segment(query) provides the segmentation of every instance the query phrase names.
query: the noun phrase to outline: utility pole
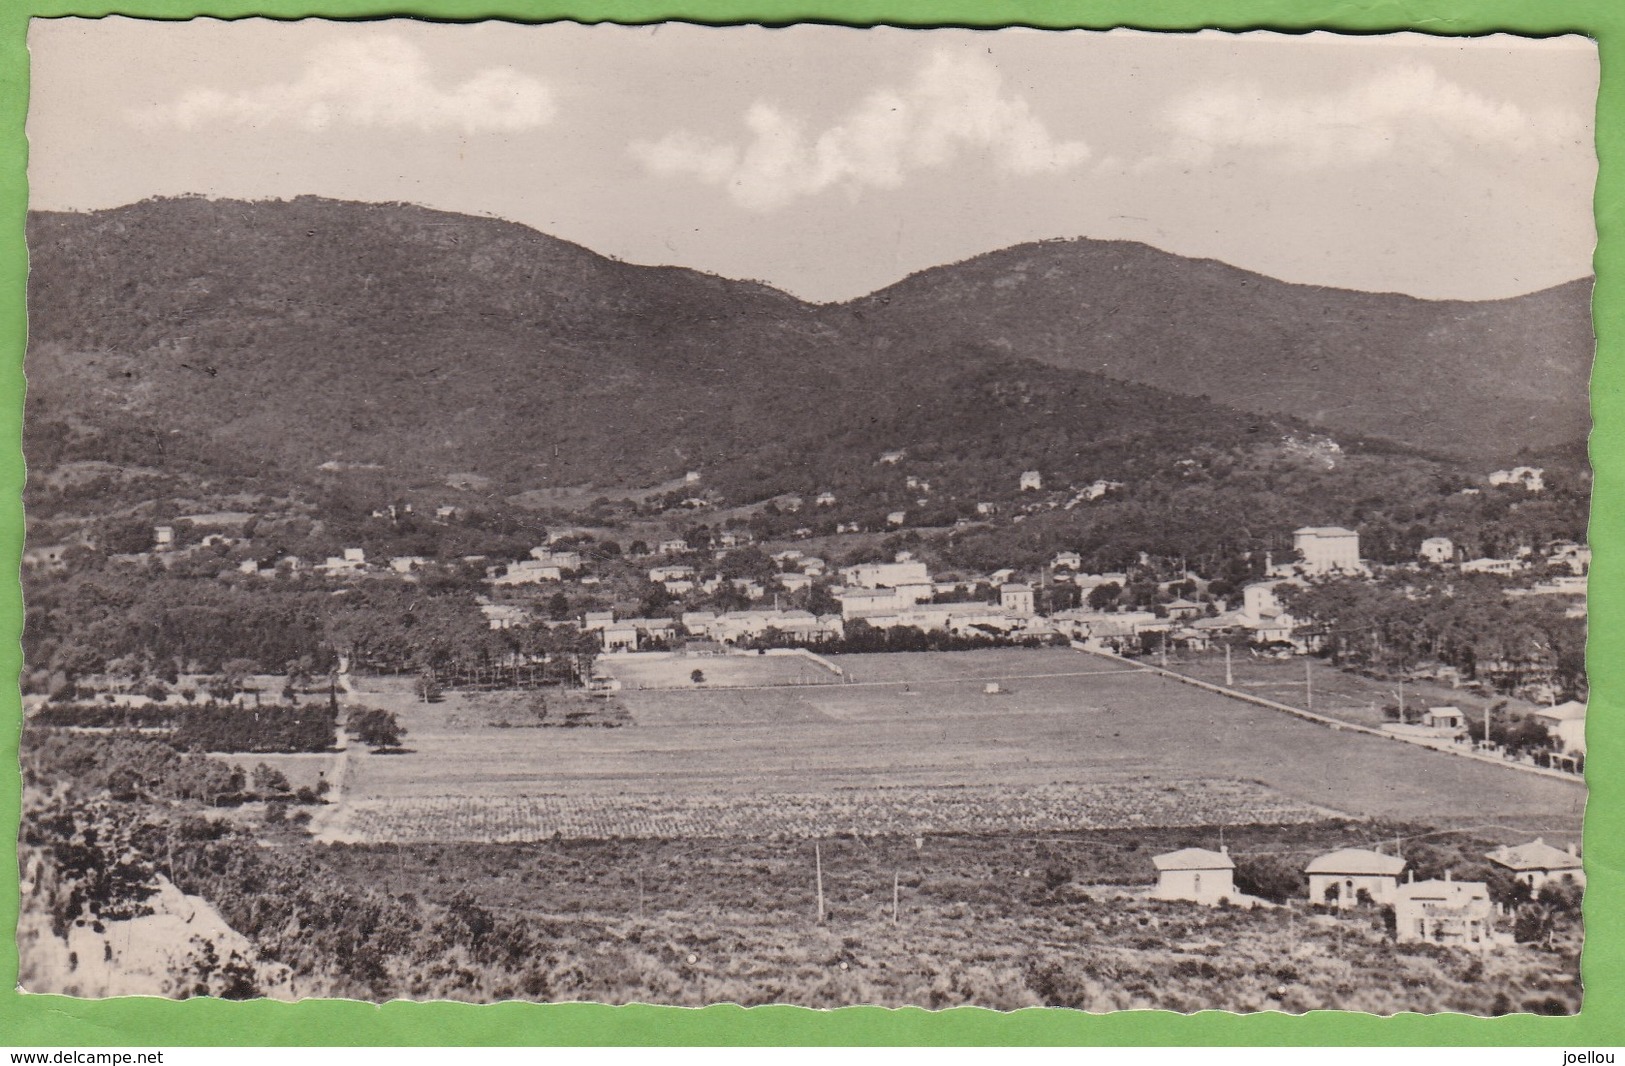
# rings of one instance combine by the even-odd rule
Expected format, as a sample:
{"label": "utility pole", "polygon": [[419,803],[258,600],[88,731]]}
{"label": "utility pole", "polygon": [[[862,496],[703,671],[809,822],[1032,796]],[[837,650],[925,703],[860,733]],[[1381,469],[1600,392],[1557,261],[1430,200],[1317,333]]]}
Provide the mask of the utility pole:
{"label": "utility pole", "polygon": [[1305,660],[1305,691],[1306,709],[1313,710],[1313,696],[1311,662],[1307,657]]}
{"label": "utility pole", "polygon": [[821,850],[819,842],[815,841],[815,869],[817,904],[817,921],[821,926],[825,919],[825,913],[823,887],[821,867]]}
{"label": "utility pole", "polygon": [[1231,646],[1227,641],[1224,645],[1225,669],[1225,683],[1226,687],[1234,687],[1231,659]]}

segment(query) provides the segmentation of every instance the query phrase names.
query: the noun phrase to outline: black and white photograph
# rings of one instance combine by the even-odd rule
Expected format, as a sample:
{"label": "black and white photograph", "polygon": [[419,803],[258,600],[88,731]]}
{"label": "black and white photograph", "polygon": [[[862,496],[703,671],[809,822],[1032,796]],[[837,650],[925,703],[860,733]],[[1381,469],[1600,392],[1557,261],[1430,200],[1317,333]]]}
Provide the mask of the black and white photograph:
{"label": "black and white photograph", "polygon": [[1582,1004],[1591,319],[1598,52],[1589,38],[737,26],[129,19],[35,19],[31,25],[22,766],[20,986],[68,996],[1027,1008],[1573,1015]]}

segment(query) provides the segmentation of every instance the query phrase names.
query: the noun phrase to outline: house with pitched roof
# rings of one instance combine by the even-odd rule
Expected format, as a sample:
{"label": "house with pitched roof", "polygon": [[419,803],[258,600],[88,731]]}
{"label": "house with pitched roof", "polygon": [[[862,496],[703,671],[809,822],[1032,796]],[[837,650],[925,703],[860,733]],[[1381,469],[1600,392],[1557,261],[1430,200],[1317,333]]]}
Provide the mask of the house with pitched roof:
{"label": "house with pitched roof", "polygon": [[1368,900],[1377,904],[1391,905],[1407,863],[1401,858],[1366,849],[1345,848],[1321,855],[1310,862],[1305,869],[1309,884],[1308,891],[1311,902],[1346,909]]}
{"label": "house with pitched roof", "polygon": [[1188,848],[1154,856],[1152,862],[1158,874],[1158,882],[1152,897],[1163,900],[1182,900],[1212,905],[1237,896],[1233,881],[1235,864],[1225,848],[1217,851],[1199,848]]}
{"label": "house with pitched roof", "polygon": [[1586,749],[1585,734],[1586,704],[1578,701],[1569,701],[1552,707],[1542,708],[1532,712],[1533,717],[1547,727],[1549,733],[1560,745],[1559,751],[1568,754],[1584,754]]}
{"label": "house with pitched roof", "polygon": [[1545,843],[1542,837],[1514,847],[1502,846],[1488,853],[1486,859],[1511,872],[1517,880],[1528,885],[1533,894],[1547,883],[1568,878],[1583,887],[1585,878],[1582,862],[1575,848],[1561,849]]}
{"label": "house with pitched roof", "polygon": [[1492,907],[1485,882],[1454,882],[1447,873],[1445,879],[1404,883],[1397,888],[1394,899],[1396,939],[1401,942],[1419,942],[1470,948],[1488,947],[1492,934]]}

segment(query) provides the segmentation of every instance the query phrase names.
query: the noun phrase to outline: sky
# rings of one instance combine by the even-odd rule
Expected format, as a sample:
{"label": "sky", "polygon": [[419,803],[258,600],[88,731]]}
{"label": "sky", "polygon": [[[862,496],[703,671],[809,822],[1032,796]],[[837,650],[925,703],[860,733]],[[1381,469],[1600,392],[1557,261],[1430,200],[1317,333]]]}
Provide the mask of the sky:
{"label": "sky", "polygon": [[651,26],[214,21],[157,22],[115,18],[34,20],[29,121],[31,206],[86,211],[177,193],[262,200],[310,194],[363,201],[399,201],[508,219],[634,263],[683,265],[734,278],[756,279],[817,302],[851,299],[926,268],[1030,240],[1076,237],[1137,240],[1181,255],[1211,258],[1289,281],[1438,298],[1491,299],[1538,290],[1591,273],[1597,54],[1590,40],[1251,34]]}

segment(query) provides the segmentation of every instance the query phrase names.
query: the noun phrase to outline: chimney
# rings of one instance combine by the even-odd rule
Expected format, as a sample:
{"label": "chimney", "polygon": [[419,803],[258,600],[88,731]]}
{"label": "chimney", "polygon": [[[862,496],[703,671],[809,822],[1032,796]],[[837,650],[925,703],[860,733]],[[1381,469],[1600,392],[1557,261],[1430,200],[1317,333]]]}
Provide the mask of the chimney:
{"label": "chimney", "polygon": [[1448,884],[1452,879],[1452,873],[1451,869],[1447,868],[1444,874],[1444,879]]}

